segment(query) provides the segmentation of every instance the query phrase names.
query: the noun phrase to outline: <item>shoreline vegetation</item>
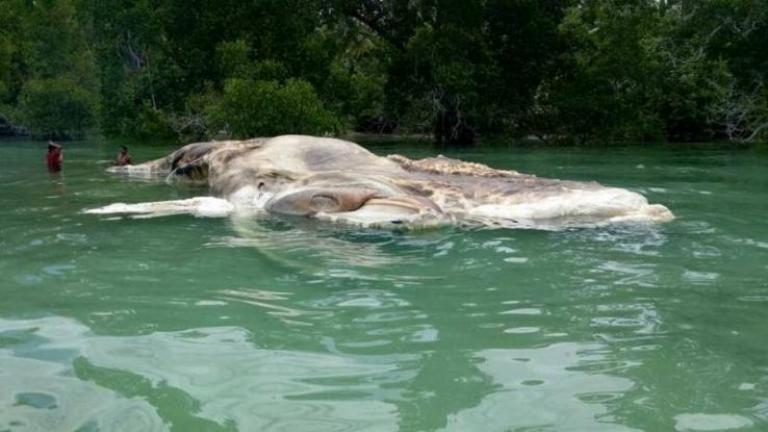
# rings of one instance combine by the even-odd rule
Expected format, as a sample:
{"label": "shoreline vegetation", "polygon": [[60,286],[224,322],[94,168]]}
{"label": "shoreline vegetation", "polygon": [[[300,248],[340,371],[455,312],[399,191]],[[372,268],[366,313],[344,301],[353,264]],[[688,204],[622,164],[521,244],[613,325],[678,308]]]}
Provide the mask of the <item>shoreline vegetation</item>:
{"label": "shoreline vegetation", "polygon": [[[598,139],[579,143],[572,140],[544,141],[535,136],[523,137],[512,137],[501,135],[490,137],[479,137],[473,143],[472,147],[458,146],[437,142],[430,134],[399,134],[393,133],[385,134],[353,131],[333,136],[333,137],[353,142],[373,151],[378,147],[385,147],[393,145],[427,149],[436,152],[476,148],[481,149],[506,148],[531,149],[562,148],[582,148],[586,150],[610,149],[619,150],[629,150],[640,147],[648,149],[673,149],[677,150],[692,149],[752,150],[763,153],[768,151],[768,142],[764,141],[751,142],[720,140],[680,142],[658,141],[631,141],[611,142]],[[161,139],[141,138],[126,136],[105,136],[96,129],[75,139],[60,141],[73,144],[92,143],[107,144],[115,148],[125,145],[131,148],[144,147],[177,147],[194,142],[223,140],[227,138],[214,138],[182,142],[173,137]],[[47,141],[43,138],[26,135],[0,135],[0,147],[3,143],[26,142],[38,142],[42,145]]]}
{"label": "shoreline vegetation", "polygon": [[331,135],[366,141],[404,140],[449,145],[490,144],[498,141],[540,145],[635,145],[643,143],[764,143],[768,136],[768,2],[753,0],[635,0],[631,1],[527,0],[256,0],[248,3],[237,0],[5,0],[0,11],[0,136],[26,135],[38,139],[82,139],[87,133],[128,139],[184,142],[287,134]]}

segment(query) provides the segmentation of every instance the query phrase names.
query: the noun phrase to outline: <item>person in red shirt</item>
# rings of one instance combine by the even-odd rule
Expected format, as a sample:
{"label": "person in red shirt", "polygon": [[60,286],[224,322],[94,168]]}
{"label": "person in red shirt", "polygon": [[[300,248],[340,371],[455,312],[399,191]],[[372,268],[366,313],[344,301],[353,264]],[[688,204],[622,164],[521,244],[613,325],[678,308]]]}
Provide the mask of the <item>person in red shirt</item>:
{"label": "person in red shirt", "polygon": [[63,158],[63,151],[60,145],[53,142],[54,141],[48,141],[48,152],[45,157],[45,158],[49,172],[58,172],[62,170]]}

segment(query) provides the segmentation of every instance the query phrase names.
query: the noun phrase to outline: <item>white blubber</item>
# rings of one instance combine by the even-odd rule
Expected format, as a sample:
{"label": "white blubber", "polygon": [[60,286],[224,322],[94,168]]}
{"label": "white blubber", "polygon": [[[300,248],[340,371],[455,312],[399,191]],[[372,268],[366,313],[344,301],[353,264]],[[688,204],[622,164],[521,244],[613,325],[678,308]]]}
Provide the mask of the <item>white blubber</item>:
{"label": "white blubber", "polygon": [[182,214],[188,214],[200,217],[224,217],[230,215],[234,209],[234,205],[228,201],[224,199],[212,197],[196,197],[191,199],[137,203],[133,204],[119,203],[112,204],[102,207],[84,210],[86,214],[112,215],[117,214],[131,214],[137,217],[155,217]]}

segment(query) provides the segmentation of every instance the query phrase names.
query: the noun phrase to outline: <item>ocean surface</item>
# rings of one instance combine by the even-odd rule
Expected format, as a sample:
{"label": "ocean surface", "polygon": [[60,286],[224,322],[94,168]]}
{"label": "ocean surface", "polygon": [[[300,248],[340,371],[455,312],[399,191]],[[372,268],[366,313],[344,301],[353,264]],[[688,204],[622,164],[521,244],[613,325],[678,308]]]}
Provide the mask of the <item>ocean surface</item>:
{"label": "ocean surface", "polygon": [[[378,154],[399,153],[415,158],[442,153],[498,167],[562,179],[592,180],[637,191],[670,208],[678,219],[663,225],[626,225],[561,231],[440,229],[396,232],[335,226],[307,220],[203,218],[181,215],[146,220],[82,214],[82,210],[114,203],[179,199],[207,193],[205,189],[117,177],[103,172],[118,149],[113,141],[66,142],[63,173],[50,175],[44,165],[45,142],[0,141],[0,431],[732,431],[768,431],[768,153],[724,147],[667,147],[604,149],[499,147],[448,151],[415,145],[391,143],[369,147]],[[151,145],[131,147],[135,162],[160,156],[173,148]]]}

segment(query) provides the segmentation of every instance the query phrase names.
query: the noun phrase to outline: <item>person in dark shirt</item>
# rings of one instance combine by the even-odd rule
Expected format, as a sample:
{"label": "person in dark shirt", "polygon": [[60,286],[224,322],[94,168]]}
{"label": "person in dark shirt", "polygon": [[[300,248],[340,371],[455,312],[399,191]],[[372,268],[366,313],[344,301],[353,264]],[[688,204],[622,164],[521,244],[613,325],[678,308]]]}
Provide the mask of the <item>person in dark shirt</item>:
{"label": "person in dark shirt", "polygon": [[62,170],[63,158],[63,151],[62,147],[58,144],[57,144],[52,141],[48,141],[48,152],[45,157],[47,167],[50,172],[58,172]]}
{"label": "person in dark shirt", "polygon": [[120,146],[120,150],[121,149],[118,153],[114,162],[115,166],[121,166],[128,165],[132,164],[132,160],[130,155],[126,146],[123,145],[124,146]]}

